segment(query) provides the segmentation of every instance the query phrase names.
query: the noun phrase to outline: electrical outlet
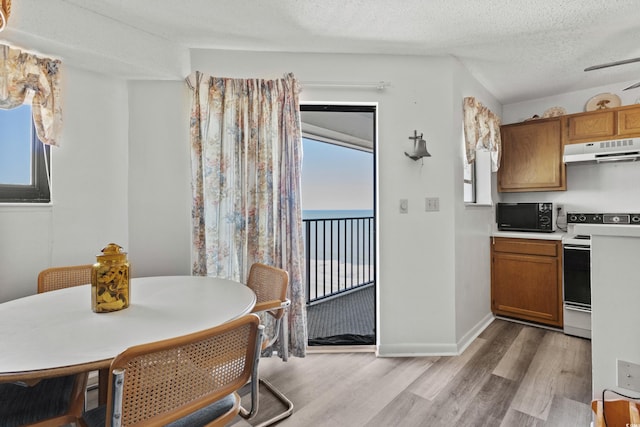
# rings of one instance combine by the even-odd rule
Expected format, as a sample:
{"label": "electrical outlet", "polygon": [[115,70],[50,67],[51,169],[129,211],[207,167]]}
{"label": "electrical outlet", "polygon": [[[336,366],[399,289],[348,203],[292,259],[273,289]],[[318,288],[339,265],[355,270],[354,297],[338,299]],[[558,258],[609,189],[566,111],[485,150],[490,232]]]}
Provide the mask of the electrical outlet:
{"label": "electrical outlet", "polygon": [[439,211],[439,198],[435,197],[436,198],[426,198],[425,201],[425,211]]}
{"label": "electrical outlet", "polygon": [[564,209],[564,206],[559,204],[556,204],[556,212],[558,217],[562,217],[566,215],[566,213]]}
{"label": "electrical outlet", "polygon": [[617,386],[620,387],[638,392],[640,392],[640,365],[620,360],[617,360],[618,364],[617,365]]}

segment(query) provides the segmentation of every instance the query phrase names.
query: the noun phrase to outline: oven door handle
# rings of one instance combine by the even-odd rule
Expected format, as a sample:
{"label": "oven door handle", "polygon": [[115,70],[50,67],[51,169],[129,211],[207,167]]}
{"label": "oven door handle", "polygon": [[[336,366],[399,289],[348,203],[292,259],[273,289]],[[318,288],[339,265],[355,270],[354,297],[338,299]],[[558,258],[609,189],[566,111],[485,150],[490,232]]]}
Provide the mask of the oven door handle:
{"label": "oven door handle", "polygon": [[574,306],[566,305],[565,304],[565,309],[580,312],[587,313],[591,313],[591,309],[583,308]]}
{"label": "oven door handle", "polygon": [[589,251],[591,250],[590,247],[582,246],[576,246],[568,245],[564,245],[563,247],[564,249],[577,250]]}

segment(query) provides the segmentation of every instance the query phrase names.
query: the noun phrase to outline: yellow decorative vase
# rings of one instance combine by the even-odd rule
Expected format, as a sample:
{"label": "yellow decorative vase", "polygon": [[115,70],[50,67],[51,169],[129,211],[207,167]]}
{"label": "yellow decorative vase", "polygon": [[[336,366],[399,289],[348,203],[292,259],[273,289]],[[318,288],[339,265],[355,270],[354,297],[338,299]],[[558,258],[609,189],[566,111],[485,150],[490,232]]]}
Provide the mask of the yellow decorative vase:
{"label": "yellow decorative vase", "polygon": [[122,247],[114,243],[110,243],[102,250],[102,254],[96,256],[97,261],[92,268],[91,286],[92,306],[92,310],[97,313],[111,312],[120,310],[128,307],[130,302],[130,290],[129,265],[126,252],[122,252]]}

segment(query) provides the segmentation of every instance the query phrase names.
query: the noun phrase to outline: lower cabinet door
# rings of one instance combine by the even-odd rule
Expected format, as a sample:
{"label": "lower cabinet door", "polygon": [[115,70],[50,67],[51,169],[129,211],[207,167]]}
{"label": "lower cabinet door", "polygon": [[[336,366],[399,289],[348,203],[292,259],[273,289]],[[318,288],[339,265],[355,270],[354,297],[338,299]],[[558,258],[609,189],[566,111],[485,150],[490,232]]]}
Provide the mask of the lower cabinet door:
{"label": "lower cabinet door", "polygon": [[492,256],[492,311],[496,314],[537,322],[553,326],[562,327],[561,291],[559,275],[559,261],[557,257],[501,253],[494,252]]}

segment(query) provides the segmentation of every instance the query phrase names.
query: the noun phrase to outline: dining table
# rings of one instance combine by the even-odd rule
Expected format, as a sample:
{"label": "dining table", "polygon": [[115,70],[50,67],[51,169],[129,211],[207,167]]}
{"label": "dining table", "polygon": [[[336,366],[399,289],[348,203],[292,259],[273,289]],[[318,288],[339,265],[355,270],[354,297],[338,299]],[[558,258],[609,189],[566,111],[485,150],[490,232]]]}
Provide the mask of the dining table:
{"label": "dining table", "polygon": [[[82,285],[28,296],[0,304],[0,382],[32,381],[50,377],[99,370],[102,385],[111,362],[119,353],[132,346],[181,336],[217,326],[251,312],[256,302],[256,294],[242,283],[220,278],[196,276],[158,276],[134,278],[130,281],[130,307],[118,311],[99,313],[92,311],[90,284]],[[105,399],[106,389],[101,386],[100,401]]]}

